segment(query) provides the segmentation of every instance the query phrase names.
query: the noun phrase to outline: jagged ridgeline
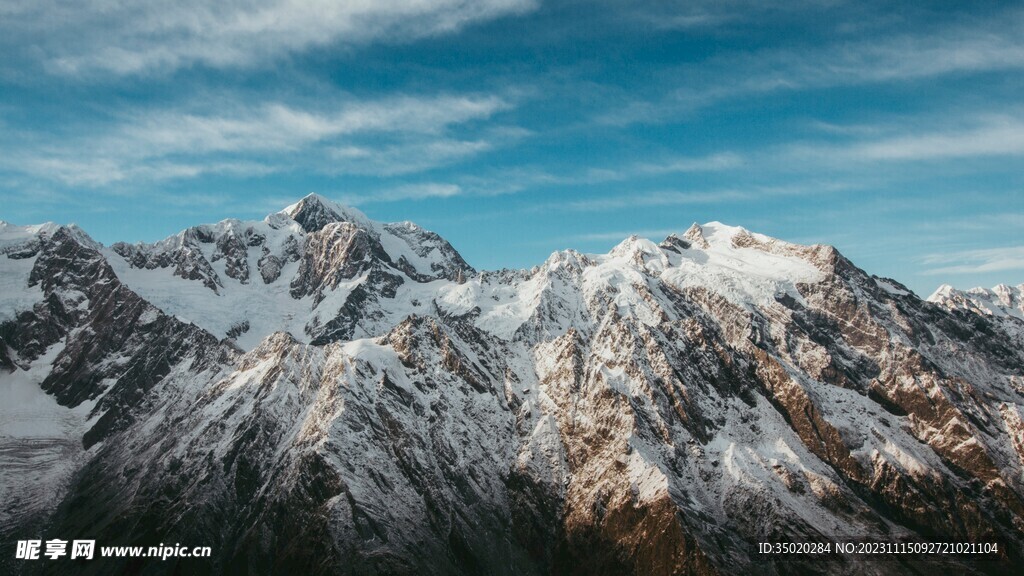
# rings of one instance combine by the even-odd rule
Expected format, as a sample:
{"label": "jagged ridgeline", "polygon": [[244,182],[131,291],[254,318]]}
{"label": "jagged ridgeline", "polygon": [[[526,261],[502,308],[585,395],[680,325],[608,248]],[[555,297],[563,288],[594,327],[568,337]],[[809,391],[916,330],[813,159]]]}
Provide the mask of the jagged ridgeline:
{"label": "jagged ridgeline", "polygon": [[[231,220],[192,228],[155,244],[101,246],[75,226],[0,226],[0,535],[3,573],[184,574],[866,574],[1010,572],[1024,559],[1024,324],[1019,288],[966,292],[944,289],[925,302],[897,282],[867,275],[831,247],[794,245],[717,223],[695,226],[658,244],[632,236],[603,256],[560,251],[532,270],[475,271],[446,240],[411,223],[381,224],[315,195],[257,222]],[[14,561],[13,541],[40,538],[95,538],[98,546],[173,544],[212,547],[209,560]],[[848,542],[997,542],[998,556],[763,558],[757,542]]]}

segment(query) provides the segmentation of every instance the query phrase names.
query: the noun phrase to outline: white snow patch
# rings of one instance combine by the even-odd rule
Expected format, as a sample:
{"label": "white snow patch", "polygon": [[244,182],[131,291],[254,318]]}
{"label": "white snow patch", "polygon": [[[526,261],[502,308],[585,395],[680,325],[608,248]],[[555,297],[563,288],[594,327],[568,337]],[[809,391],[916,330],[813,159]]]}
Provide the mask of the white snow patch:
{"label": "white snow patch", "polygon": [[5,255],[0,255],[0,322],[11,320],[20,312],[32,309],[35,304],[43,300],[44,294],[40,285],[29,286],[29,278],[38,256],[22,259],[12,259]]}
{"label": "white snow patch", "polygon": [[16,370],[12,373],[0,371],[0,498],[5,503],[0,509],[0,526],[9,524],[16,517],[31,518],[51,509],[57,504],[71,477],[84,461],[86,452],[82,446],[82,436],[88,428],[88,415],[96,401],[84,402],[73,409],[59,405],[53,396],[46,394],[39,386],[51,369],[52,363],[65,346],[62,342],[52,346],[26,370]]}

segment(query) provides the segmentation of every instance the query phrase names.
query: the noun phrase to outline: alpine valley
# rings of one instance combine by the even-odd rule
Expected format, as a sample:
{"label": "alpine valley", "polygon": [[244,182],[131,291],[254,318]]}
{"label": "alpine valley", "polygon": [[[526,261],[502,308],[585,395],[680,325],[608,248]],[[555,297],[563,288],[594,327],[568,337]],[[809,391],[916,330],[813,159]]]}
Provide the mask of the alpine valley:
{"label": "alpine valley", "polygon": [[[155,244],[100,245],[76,226],[0,224],[0,570],[10,574],[213,574],[578,575],[1012,573],[1024,557],[1024,287],[961,291],[945,286],[925,301],[894,280],[869,276],[829,245],[800,246],[718,223],[695,225],[658,243],[632,236],[603,256],[561,251],[531,270],[477,271],[444,239],[411,223],[384,224],[313,194],[266,219],[195,226]],[[100,546],[210,546],[212,559],[15,560],[16,540],[95,539]],[[995,554],[864,555],[835,553],[838,542],[994,544]],[[830,554],[761,555],[757,543],[833,543]]]}

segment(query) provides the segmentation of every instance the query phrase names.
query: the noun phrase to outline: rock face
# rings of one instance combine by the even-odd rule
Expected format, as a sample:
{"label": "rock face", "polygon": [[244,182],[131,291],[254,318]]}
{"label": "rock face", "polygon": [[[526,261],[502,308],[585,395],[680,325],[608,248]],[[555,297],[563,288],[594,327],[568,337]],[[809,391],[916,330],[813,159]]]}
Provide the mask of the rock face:
{"label": "rock face", "polygon": [[231,362],[235,352],[202,329],[167,315],[124,286],[91,240],[80,231],[70,227],[42,227],[18,240],[1,243],[9,280],[19,282],[35,302],[20,309],[5,305],[0,323],[0,348],[3,352],[0,376],[4,395],[0,447],[4,501],[0,516],[0,537],[9,540],[26,529],[37,528],[56,505],[75,469],[88,458],[89,449],[108,438],[132,429],[150,394],[159,394],[159,385],[173,370],[198,370]]}
{"label": "rock face", "polygon": [[[921,300],[896,281],[868,276],[831,247],[794,245],[717,223],[695,226],[658,244],[632,236],[604,256],[561,251],[531,271],[475,272],[445,240],[410,223],[383,224],[313,195],[261,222],[230,221],[194,228],[154,245],[99,247],[78,229],[46,226],[0,229],[0,265],[10,286],[0,302],[0,383],[34,402],[1,408],[8,423],[46,416],[67,424],[55,430],[4,424],[0,445],[5,470],[30,471],[37,483],[0,471],[5,494],[0,533],[5,539],[94,537],[101,545],[211,545],[212,560],[104,560],[78,566],[84,573],[345,574],[670,574],[905,573],[910,569],[1001,574],[1024,559],[1024,352],[1019,290]],[[999,554],[985,556],[869,557],[761,557],[756,542],[864,542],[996,542]],[[13,563],[4,557],[6,571],[65,573],[62,563]]]}

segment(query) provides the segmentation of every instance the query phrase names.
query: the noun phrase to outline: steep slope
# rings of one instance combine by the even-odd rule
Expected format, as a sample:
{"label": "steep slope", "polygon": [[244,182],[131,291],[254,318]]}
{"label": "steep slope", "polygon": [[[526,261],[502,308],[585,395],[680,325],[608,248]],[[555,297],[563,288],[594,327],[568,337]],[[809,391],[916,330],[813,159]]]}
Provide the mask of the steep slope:
{"label": "steep slope", "polygon": [[[444,240],[411,224],[384,225],[315,196],[259,222],[230,221],[194,228],[156,245],[88,247],[51,227],[10,232],[23,237],[0,263],[25,283],[0,309],[22,310],[64,293],[41,279],[63,273],[39,264],[61,245],[90,267],[63,285],[115,287],[115,302],[151,310],[122,281],[153,302],[162,327],[153,334],[136,321],[115,322],[124,335],[106,330],[87,364],[106,368],[104,379],[121,378],[103,396],[46,354],[55,350],[6,335],[55,332],[70,342],[85,320],[39,322],[21,311],[5,324],[10,383],[46,379],[41,388],[75,411],[94,394],[93,419],[67,430],[65,442],[82,433],[88,448],[62,477],[71,486],[46,525],[47,534],[92,534],[105,545],[177,542],[214,547],[214,561],[110,562],[85,565],[86,573],[144,573],[525,574],[904,573],[909,570],[1001,573],[1024,556],[1024,355],[1007,321],[920,300],[897,282],[868,276],[831,247],[794,245],[718,223],[695,226],[658,244],[632,236],[603,256],[560,251],[532,270],[476,273]],[[856,542],[997,542],[1000,553],[984,557],[759,557],[755,542]],[[120,358],[152,349],[178,351],[140,381]],[[115,305],[85,316],[102,332],[104,317],[131,319]],[[25,515],[6,520],[11,534],[28,529]],[[54,562],[33,567],[60,573],[65,567]],[[199,318],[201,329],[175,318]]]}
{"label": "steep slope", "polygon": [[287,330],[302,341],[324,343],[375,334],[399,321],[411,309],[391,309],[375,304],[380,297],[389,297],[406,285],[415,287],[440,280],[457,280],[475,272],[444,239],[411,223],[383,224],[372,222],[355,209],[344,207],[316,195],[311,195],[260,222],[231,220],[193,227],[155,244],[114,244],[104,253],[119,277],[130,287],[168,313],[191,320],[219,338],[230,338],[245,351],[254,348],[262,339],[278,330]]}
{"label": "steep slope", "polygon": [[98,250],[99,246],[77,228],[49,225],[22,228],[4,225],[1,249],[6,282],[13,286],[2,296],[3,320],[0,324],[0,348],[3,362],[0,366],[0,403],[3,504],[0,514],[0,537],[14,536],[14,528],[35,530],[61,497],[77,467],[90,457],[90,448],[117,432],[130,428],[140,405],[157,382],[173,370],[183,366],[188,370],[229,361],[233,353],[200,329],[167,316],[121,284]]}

